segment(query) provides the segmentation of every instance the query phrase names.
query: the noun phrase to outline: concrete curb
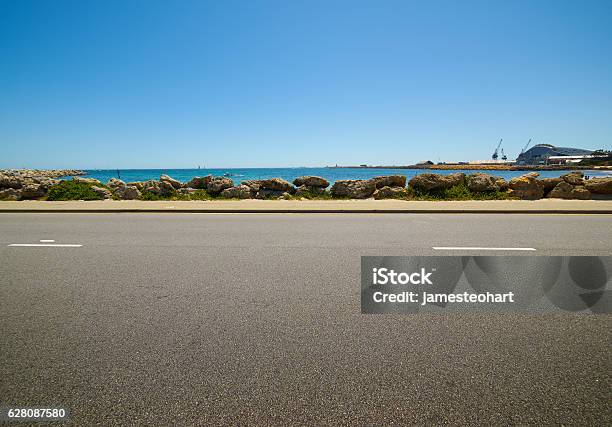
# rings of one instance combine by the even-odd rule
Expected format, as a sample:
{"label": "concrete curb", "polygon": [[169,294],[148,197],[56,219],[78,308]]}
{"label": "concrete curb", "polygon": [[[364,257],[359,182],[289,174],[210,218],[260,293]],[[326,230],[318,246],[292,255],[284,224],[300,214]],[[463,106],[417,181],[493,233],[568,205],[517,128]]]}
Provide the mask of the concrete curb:
{"label": "concrete curb", "polygon": [[149,209],[131,208],[105,209],[46,209],[0,209],[0,214],[5,213],[118,213],[198,213],[209,214],[213,213],[263,214],[267,213],[280,214],[297,214],[301,213],[310,214],[332,214],[336,213],[341,214],[573,214],[596,215],[601,214],[608,215],[612,214],[612,210],[601,210],[591,209],[587,210],[573,209],[477,209],[201,209],[179,208],[167,208],[163,209],[153,208]]}

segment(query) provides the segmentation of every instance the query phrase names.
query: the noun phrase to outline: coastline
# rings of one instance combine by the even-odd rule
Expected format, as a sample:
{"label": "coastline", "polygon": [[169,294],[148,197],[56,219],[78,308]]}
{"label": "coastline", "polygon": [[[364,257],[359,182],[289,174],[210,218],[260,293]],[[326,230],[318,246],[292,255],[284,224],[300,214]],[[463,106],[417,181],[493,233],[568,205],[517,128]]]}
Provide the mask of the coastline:
{"label": "coastline", "polygon": [[521,165],[495,164],[460,164],[442,164],[426,165],[427,164],[393,166],[394,165],[366,166],[328,166],[325,168],[334,169],[405,169],[412,170],[416,169],[431,170],[454,170],[458,171],[467,170],[516,171],[550,171],[581,170],[612,171],[612,166],[593,166],[565,165]]}

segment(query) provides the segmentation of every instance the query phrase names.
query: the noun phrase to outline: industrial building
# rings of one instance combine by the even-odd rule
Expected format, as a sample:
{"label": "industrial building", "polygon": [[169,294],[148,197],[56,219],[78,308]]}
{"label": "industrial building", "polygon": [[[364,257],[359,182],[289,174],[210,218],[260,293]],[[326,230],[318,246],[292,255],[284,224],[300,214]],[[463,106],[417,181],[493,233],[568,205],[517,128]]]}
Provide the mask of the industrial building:
{"label": "industrial building", "polygon": [[527,150],[521,153],[516,160],[516,164],[521,165],[529,165],[552,164],[554,163],[559,164],[578,162],[583,159],[592,157],[593,151],[584,149],[565,147],[558,147],[548,144],[538,144]]}

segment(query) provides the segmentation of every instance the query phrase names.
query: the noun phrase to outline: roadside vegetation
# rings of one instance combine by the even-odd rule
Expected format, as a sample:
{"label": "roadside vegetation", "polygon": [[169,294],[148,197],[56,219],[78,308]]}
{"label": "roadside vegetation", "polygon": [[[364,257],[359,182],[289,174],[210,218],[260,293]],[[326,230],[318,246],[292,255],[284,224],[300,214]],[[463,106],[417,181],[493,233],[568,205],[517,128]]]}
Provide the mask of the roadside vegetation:
{"label": "roadside vegetation", "polygon": [[[391,195],[386,199],[431,201],[454,200],[501,200],[509,198],[508,193],[499,191],[491,192],[472,192],[463,184],[439,191],[425,191],[406,186],[405,194]],[[46,200],[102,200],[103,196],[93,190],[91,184],[77,182],[70,180],[66,180],[50,187]],[[161,196],[151,192],[143,191],[140,199],[147,201],[179,201],[236,200],[211,195],[205,190],[200,189],[190,194],[175,193],[165,196]],[[304,192],[299,195],[291,195],[286,197],[287,200],[340,200],[349,198],[333,196],[327,191],[323,193]],[[270,201],[277,198],[269,197]]]}
{"label": "roadside vegetation", "polygon": [[484,192],[472,192],[466,185],[462,184],[438,191],[431,191],[427,192],[409,187],[407,187],[408,192],[408,196],[403,199],[409,200],[426,200],[424,201],[447,200],[499,200],[508,199],[509,197],[507,193],[502,191]]}
{"label": "roadside vegetation", "polygon": [[51,186],[48,191],[47,196],[47,200],[55,201],[78,200],[102,200],[103,196],[92,189],[92,185],[87,183],[77,182],[73,180],[64,180],[57,184]]}

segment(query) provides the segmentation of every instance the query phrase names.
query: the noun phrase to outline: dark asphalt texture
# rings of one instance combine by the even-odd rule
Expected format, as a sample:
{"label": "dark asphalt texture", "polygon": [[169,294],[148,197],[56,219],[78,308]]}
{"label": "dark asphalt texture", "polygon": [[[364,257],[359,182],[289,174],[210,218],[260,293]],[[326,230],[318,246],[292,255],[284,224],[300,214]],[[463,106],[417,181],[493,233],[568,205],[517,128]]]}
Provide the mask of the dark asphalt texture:
{"label": "dark asphalt texture", "polygon": [[[73,425],[296,425],[464,424],[479,425],[533,424],[604,425],[612,424],[611,394],[612,388],[610,346],[612,315],[460,313],[404,315],[360,315],[360,255],[442,255],[431,246],[535,246],[539,255],[612,255],[612,215],[399,215],[165,214],[0,214],[0,404],[20,406],[59,405],[70,409]],[[8,248],[9,243],[37,243],[41,238],[85,245],[81,248]]]}

